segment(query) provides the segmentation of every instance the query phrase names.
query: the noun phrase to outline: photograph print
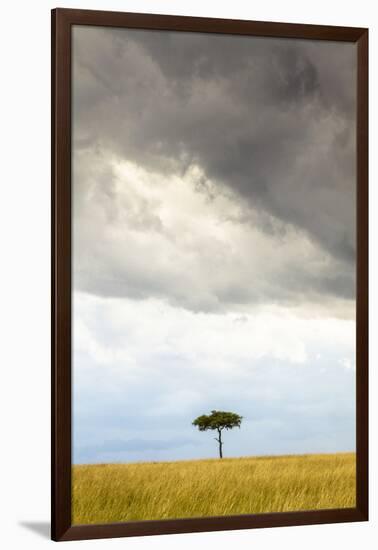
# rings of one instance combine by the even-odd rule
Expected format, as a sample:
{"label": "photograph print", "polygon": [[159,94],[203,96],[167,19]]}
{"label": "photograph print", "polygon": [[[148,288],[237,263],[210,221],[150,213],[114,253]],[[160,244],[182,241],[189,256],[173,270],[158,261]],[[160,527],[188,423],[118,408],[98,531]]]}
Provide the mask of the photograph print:
{"label": "photograph print", "polygon": [[72,519],[74,525],[353,508],[356,504],[356,128],[357,46],[351,42],[73,25],[72,34]]}

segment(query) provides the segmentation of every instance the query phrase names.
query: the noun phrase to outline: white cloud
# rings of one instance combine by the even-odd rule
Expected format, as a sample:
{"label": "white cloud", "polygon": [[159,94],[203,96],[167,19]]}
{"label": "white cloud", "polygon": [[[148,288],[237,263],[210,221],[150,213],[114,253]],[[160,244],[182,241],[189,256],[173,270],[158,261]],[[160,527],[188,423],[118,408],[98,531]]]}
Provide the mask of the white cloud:
{"label": "white cloud", "polygon": [[74,288],[102,295],[141,299],[152,298],[163,299],[174,305],[196,311],[250,311],[258,304],[287,304],[307,310],[309,316],[323,315],[354,316],[354,306],[352,302],[334,294],[335,283],[343,273],[342,266],[304,233],[246,206],[230,191],[221,190],[215,183],[207,179],[199,167],[194,165],[182,175],[173,174],[169,176],[150,172],[128,161],[121,161],[117,158],[82,151],[76,155],[74,166],[76,177],[74,239]]}
{"label": "white cloud", "polygon": [[[148,372],[158,364],[161,375],[174,364],[196,376],[219,374],[227,378],[232,378],[252,372],[259,360],[279,361],[298,366],[304,365],[311,359],[319,360],[322,354],[331,357],[338,356],[338,363],[346,368],[349,364],[344,353],[353,354],[355,338],[355,325],[353,321],[332,318],[307,319],[294,314],[292,310],[279,307],[268,307],[256,309],[253,313],[244,313],[242,323],[238,312],[230,312],[226,314],[198,313],[176,308],[160,300],[148,300],[138,301],[123,299],[98,297],[79,292],[74,292],[74,349],[77,354],[84,353],[91,358],[92,368],[102,369],[115,385],[119,382],[116,376],[125,377]],[[80,363],[75,368],[82,368]]]}
{"label": "white cloud", "polygon": [[347,357],[345,357],[339,360],[339,364],[346,369],[355,371],[356,366],[355,363],[355,358]]}

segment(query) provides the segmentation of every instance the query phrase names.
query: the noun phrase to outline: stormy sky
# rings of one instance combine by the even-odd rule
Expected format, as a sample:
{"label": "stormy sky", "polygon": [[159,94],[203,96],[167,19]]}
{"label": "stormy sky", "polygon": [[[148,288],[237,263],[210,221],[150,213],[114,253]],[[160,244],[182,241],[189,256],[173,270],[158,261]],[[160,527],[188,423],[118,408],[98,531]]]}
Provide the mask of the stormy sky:
{"label": "stormy sky", "polygon": [[225,456],[355,450],[355,149],[356,47],[349,43],[89,27],[73,28],[73,391],[74,462],[169,460],[215,456],[215,443],[210,434],[196,432],[190,421],[212,409],[232,410],[245,417],[241,429],[225,435]]}

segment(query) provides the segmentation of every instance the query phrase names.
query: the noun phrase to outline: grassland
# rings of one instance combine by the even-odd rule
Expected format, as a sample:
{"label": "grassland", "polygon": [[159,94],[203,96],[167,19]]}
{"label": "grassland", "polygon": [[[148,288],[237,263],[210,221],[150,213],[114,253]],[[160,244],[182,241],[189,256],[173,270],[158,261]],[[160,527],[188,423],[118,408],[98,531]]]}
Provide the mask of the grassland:
{"label": "grassland", "polygon": [[274,457],[254,457],[149,463],[86,465],[73,466],[73,524],[103,523],[125,521],[243,514],[355,507],[355,453],[339,453],[325,455],[297,455]]}

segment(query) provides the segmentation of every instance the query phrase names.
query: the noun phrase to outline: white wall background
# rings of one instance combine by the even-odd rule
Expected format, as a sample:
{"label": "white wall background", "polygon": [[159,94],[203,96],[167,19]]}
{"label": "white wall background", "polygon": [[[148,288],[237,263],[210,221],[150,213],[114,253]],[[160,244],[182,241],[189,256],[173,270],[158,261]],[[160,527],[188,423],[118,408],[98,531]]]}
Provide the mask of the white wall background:
{"label": "white wall background", "polygon": [[[57,5],[49,0],[12,2],[8,0],[1,9],[0,132],[2,159],[0,167],[0,282],[0,362],[2,373],[0,405],[2,426],[1,431],[0,540],[3,548],[40,548],[54,544],[49,540],[50,480],[50,163],[50,9]],[[145,550],[204,548],[251,548],[310,549],[341,547],[345,550],[359,547],[374,548],[373,537],[378,535],[377,492],[377,425],[375,419],[378,413],[376,362],[377,346],[374,334],[377,329],[377,313],[371,315],[371,500],[371,519],[369,523],[272,529],[67,543],[72,548],[122,548]],[[371,157],[376,153],[377,103],[378,91],[376,65],[378,18],[375,12],[376,3],[369,0],[354,2],[322,0],[307,2],[300,0],[266,0],[262,2],[193,0],[106,0],[66,1],[62,7],[114,10],[322,24],[365,26],[370,27],[371,77]],[[378,277],[377,243],[374,237],[378,229],[378,217],[374,215],[378,204],[378,194],[374,184],[377,178],[377,161],[371,158],[370,180],[371,184],[371,281]],[[371,307],[377,303],[377,292],[371,288]]]}

